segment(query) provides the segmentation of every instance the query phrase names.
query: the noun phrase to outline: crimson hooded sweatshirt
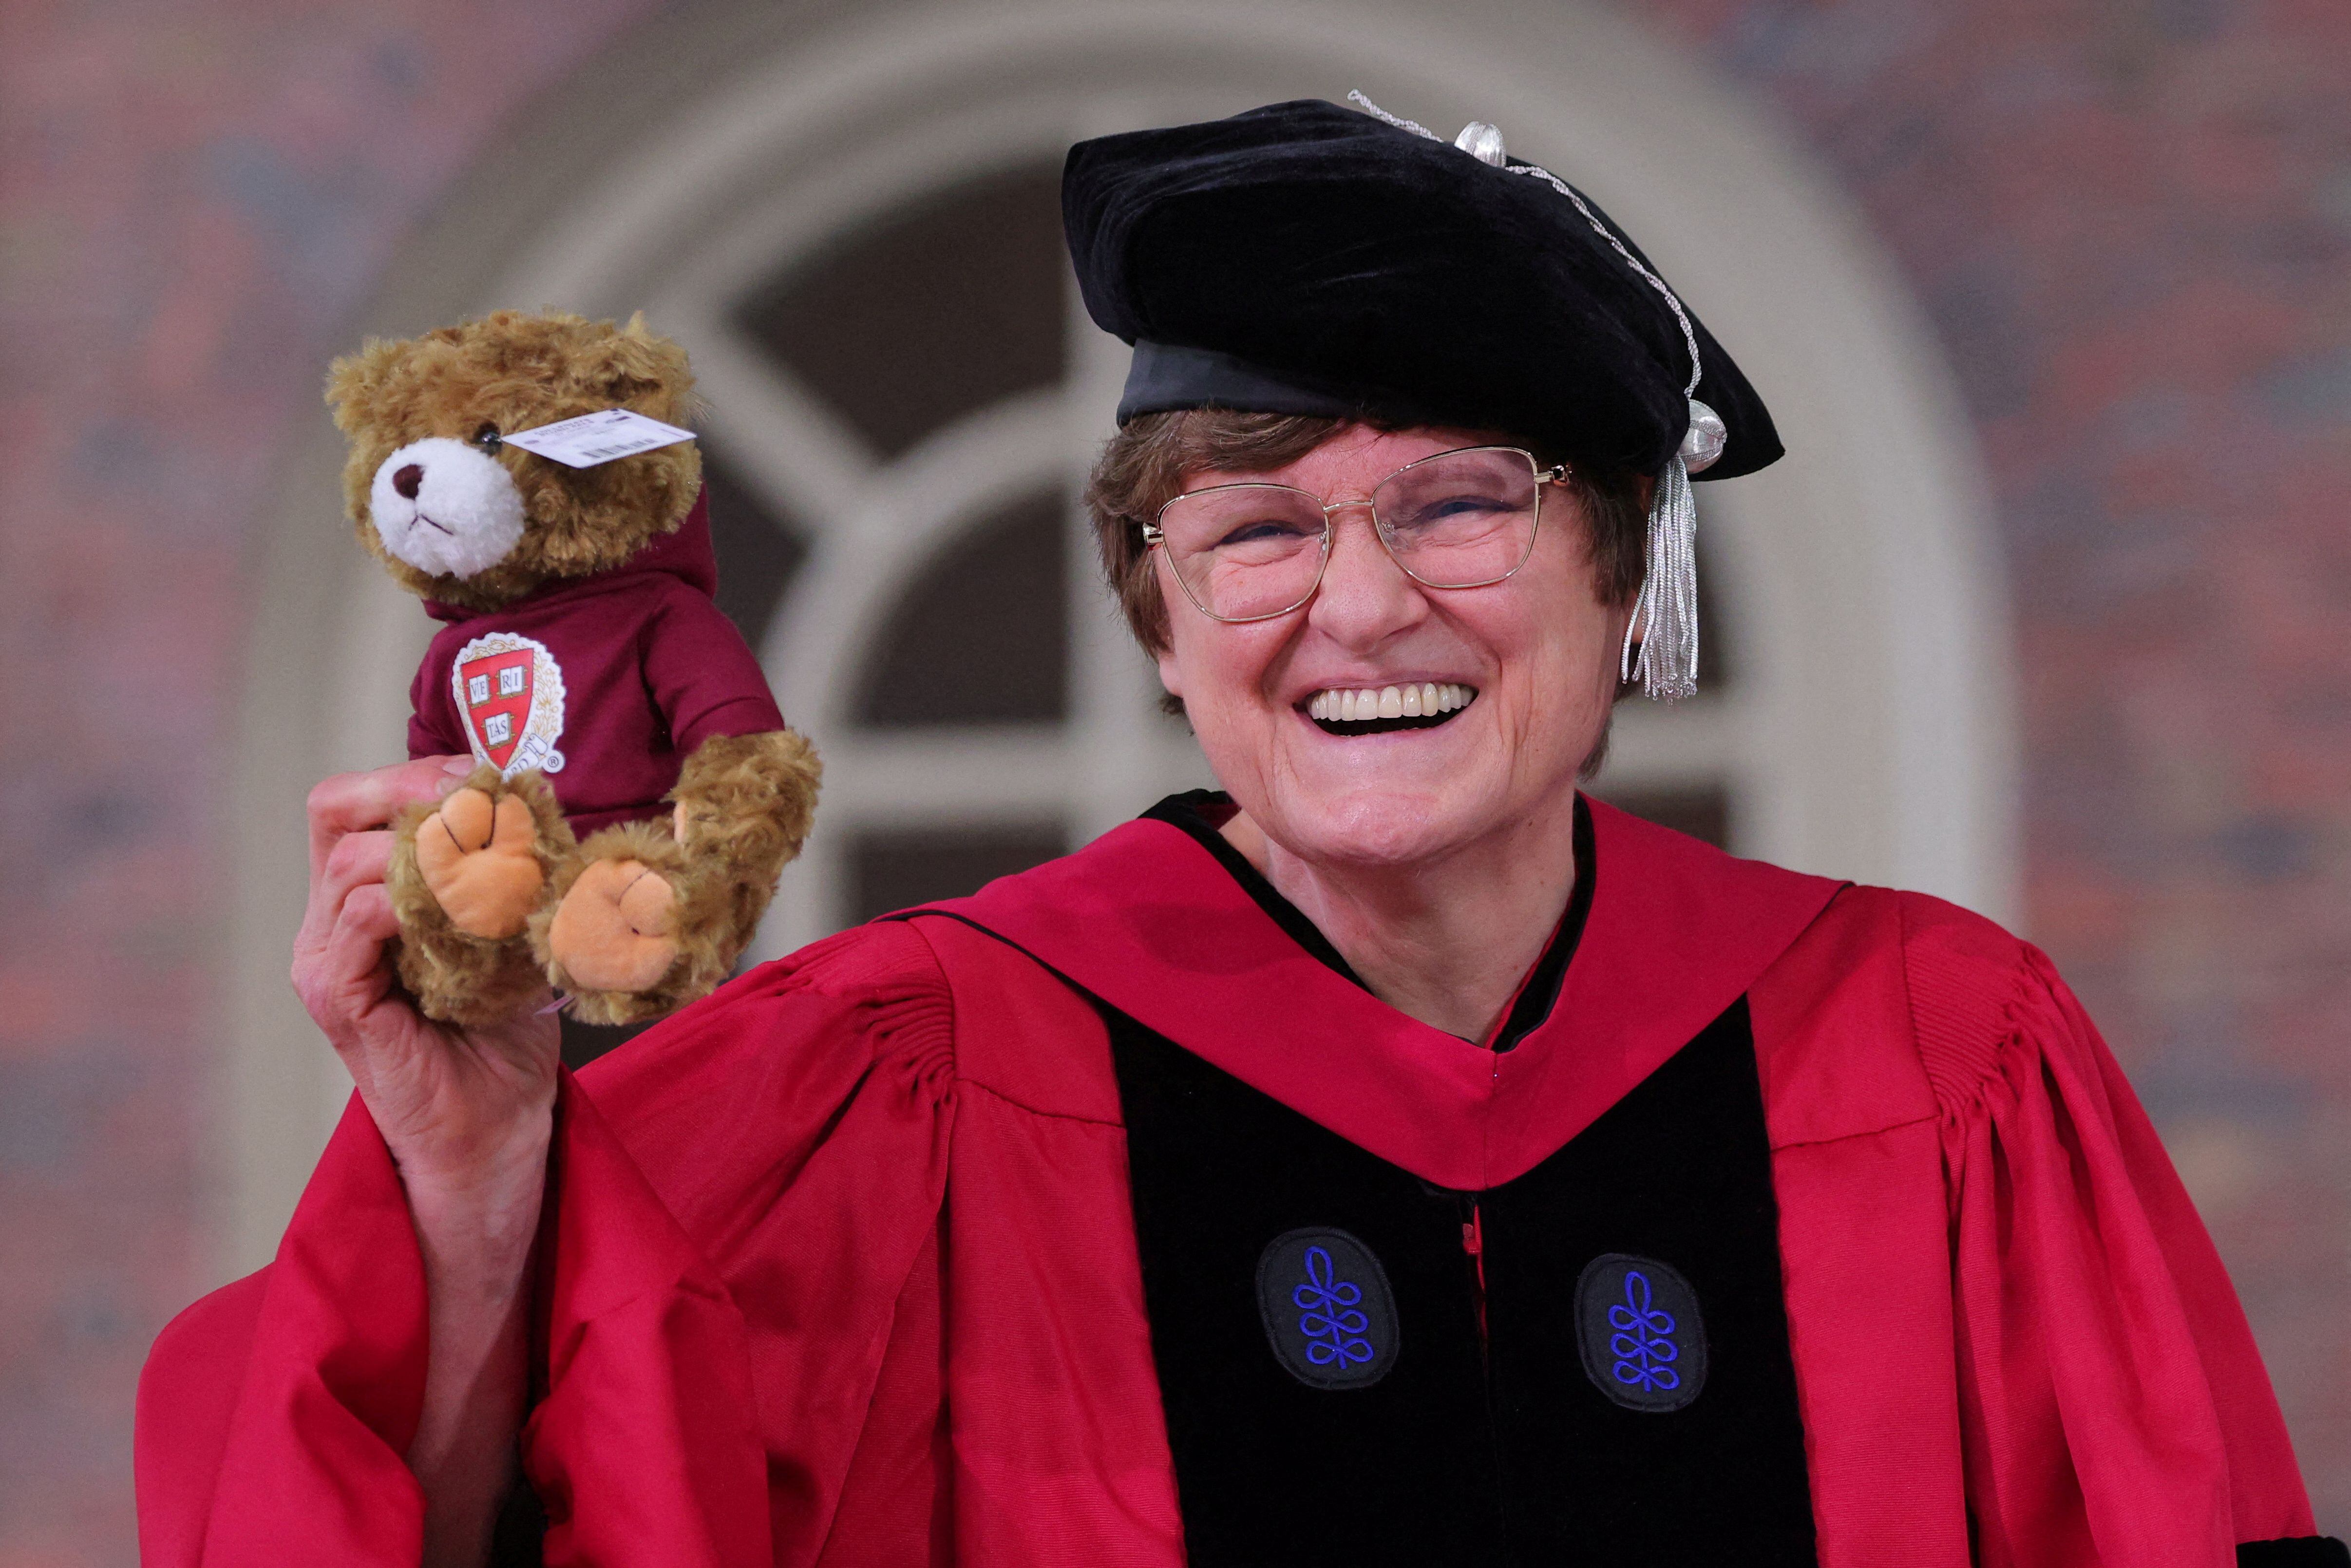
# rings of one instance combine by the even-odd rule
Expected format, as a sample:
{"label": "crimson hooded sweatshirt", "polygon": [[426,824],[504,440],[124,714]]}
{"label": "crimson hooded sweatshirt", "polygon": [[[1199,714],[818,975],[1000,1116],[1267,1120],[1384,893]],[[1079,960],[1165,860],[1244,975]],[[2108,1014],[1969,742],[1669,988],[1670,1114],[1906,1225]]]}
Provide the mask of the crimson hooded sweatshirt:
{"label": "crimson hooded sweatshirt", "polygon": [[469,752],[512,776],[535,768],[545,773],[575,831],[582,835],[612,822],[662,817],[684,761],[705,739],[781,730],[785,725],[755,655],[714,601],[717,575],[705,492],[677,528],[651,541],[621,567],[584,579],[557,580],[496,611],[477,612],[425,600],[426,611],[447,624],[435,635],[412,685],[411,757]]}

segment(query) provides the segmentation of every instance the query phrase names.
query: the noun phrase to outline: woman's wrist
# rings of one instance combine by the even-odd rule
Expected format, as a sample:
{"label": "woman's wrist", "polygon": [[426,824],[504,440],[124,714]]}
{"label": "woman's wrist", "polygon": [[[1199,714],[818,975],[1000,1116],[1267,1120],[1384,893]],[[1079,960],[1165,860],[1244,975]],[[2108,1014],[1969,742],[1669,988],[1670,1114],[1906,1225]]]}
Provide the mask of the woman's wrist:
{"label": "woman's wrist", "polygon": [[409,1204],[435,1289],[479,1290],[493,1296],[503,1295],[517,1282],[535,1240],[543,1199],[552,1130],[551,1107],[532,1117],[483,1157],[449,1169],[402,1169]]}

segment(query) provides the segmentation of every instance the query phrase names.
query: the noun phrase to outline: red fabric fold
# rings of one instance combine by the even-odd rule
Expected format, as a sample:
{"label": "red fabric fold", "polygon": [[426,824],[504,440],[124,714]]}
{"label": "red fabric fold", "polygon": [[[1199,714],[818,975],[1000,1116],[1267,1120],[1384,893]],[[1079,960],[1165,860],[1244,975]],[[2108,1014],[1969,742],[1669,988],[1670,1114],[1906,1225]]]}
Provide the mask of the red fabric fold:
{"label": "red fabric fold", "polygon": [[1970,1500],[1986,1568],[2039,1568],[2090,1562],[2217,1566],[2233,1563],[2236,1542],[2314,1533],[2311,1512],[2275,1399],[2224,1270],[2145,1114],[2095,1029],[2041,955],[2029,951],[2017,970],[1990,1071],[1976,1085],[1977,1103],[1949,1105],[1941,1127],[1954,1224],[1957,1343]]}
{"label": "red fabric fold", "polygon": [[1790,1339],[1806,1438],[1820,1560],[1824,1568],[1962,1568],[1970,1561],[1952,1358],[1951,1275],[1935,1098],[1913,1046],[1897,894],[1856,888],[1844,890],[1748,997],[1771,1136]]}
{"label": "red fabric fold", "polygon": [[724,1287],[620,1145],[590,1098],[567,1075],[559,1103],[559,1132],[550,1183],[553,1219],[545,1338],[547,1390],[522,1432],[523,1469],[549,1514],[544,1556],[548,1568],[626,1563],[655,1568],[765,1568],[773,1559],[768,1527],[766,1465],[758,1433],[743,1320]]}
{"label": "red fabric fold", "polygon": [[1772,1135],[1784,1277],[1823,1564],[2079,1568],[2112,1563],[2231,1568],[2237,1542],[2313,1534],[2312,1515],[2274,1396],[2219,1258],[2118,1066],[2043,956],[1987,922],[1930,898],[1856,888],[1841,896],[1750,994]]}
{"label": "red fabric fold", "polygon": [[[190,1309],[160,1337],[141,1388],[138,1460],[142,1562],[162,1568],[204,1563],[281,1562],[288,1542],[300,1542],[315,1561],[412,1568],[422,1554],[423,1497],[403,1459],[421,1406],[426,1353],[423,1266],[397,1173],[371,1120],[355,1094],[303,1195],[274,1263]],[[164,1433],[185,1426],[190,1405],[231,1412],[215,1445],[167,1441]],[[188,1364],[200,1358],[219,1381],[204,1378]]]}

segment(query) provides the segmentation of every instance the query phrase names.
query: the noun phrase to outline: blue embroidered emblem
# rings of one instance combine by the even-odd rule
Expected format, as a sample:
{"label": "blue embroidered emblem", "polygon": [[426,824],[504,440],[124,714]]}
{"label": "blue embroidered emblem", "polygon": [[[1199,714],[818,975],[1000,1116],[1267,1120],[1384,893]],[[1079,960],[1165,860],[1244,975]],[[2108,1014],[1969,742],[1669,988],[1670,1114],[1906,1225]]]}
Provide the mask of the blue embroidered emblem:
{"label": "blue embroidered emblem", "polygon": [[1257,1282],[1261,1318],[1277,1360],[1300,1382],[1322,1389],[1359,1388],[1376,1383],[1393,1364],[1398,1343],[1393,1294],[1378,1260],[1358,1239],[1340,1229],[1311,1228],[1288,1232],[1267,1246],[1259,1261]]}
{"label": "blue embroidered emblem", "polygon": [[1657,1260],[1611,1253],[1594,1260],[1583,1270],[1577,1286],[1576,1318],[1582,1359],[1588,1379],[1613,1402],[1630,1410],[1662,1412],[1681,1409],[1698,1397],[1706,1377],[1708,1347],[1695,1291],[1674,1269]]}
{"label": "blue embroidered emblem", "polygon": [[1677,1323],[1670,1314],[1652,1308],[1653,1289],[1646,1274],[1635,1270],[1625,1272],[1625,1301],[1610,1307],[1607,1318],[1613,1330],[1610,1350],[1617,1359],[1612,1371],[1617,1381],[1652,1391],[1675,1391],[1680,1386],[1678,1375],[1670,1364],[1678,1358],[1678,1350],[1672,1337]]}
{"label": "blue embroidered emblem", "polygon": [[1370,1323],[1367,1315],[1357,1308],[1363,1298],[1362,1289],[1354,1282],[1336,1280],[1332,1260],[1327,1248],[1310,1244],[1302,1258],[1308,1280],[1292,1290],[1292,1303],[1301,1310],[1299,1331],[1305,1339],[1309,1360],[1318,1366],[1372,1362],[1376,1353],[1369,1341],[1363,1337]]}

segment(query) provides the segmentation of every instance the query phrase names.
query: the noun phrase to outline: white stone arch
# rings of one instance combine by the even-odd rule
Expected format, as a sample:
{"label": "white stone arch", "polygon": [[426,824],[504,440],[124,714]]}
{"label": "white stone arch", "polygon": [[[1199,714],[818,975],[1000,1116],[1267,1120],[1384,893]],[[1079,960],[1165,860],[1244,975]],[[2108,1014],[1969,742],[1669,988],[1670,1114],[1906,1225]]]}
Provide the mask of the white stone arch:
{"label": "white stone arch", "polygon": [[[1803,869],[1930,890],[1999,916],[2012,913],[2015,874],[2008,622],[1972,441],[1928,330],[1852,209],[1779,124],[1672,47],[1597,5],[1462,0],[1443,8],[1315,0],[1019,0],[1008,4],[723,0],[643,28],[539,105],[398,259],[363,328],[403,333],[501,305],[550,303],[598,315],[643,308],[690,347],[713,407],[711,429],[754,483],[824,526],[764,652],[788,713],[827,748],[831,773],[819,832],[761,940],[771,953],[819,934],[838,901],[832,844],[846,826],[1058,809],[1083,836],[1127,815],[1197,762],[1149,711],[1144,670],[1083,569],[1073,572],[1071,723],[881,742],[847,729],[838,702],[882,604],[987,496],[1078,474],[1106,425],[1124,353],[1084,326],[1067,387],[980,412],[882,465],[813,399],[729,338],[721,307],[740,280],[921,191],[1057,152],[1076,137],[1360,87],[1395,110],[1447,130],[1475,117],[1501,125],[1513,150],[1573,176],[1626,225],[1749,369],[1771,403],[1792,456],[1764,475],[1701,488],[1702,518],[1739,618],[1744,674],[1734,699],[1623,710],[1610,778],[1634,785],[1711,777],[1731,784],[1735,847]],[[287,824],[308,780],[396,756],[425,622],[334,527],[337,447],[321,422],[293,458],[266,555],[239,761],[230,1047],[218,1084],[221,1262],[230,1270],[265,1260],[344,1092],[340,1071],[285,991],[285,943],[299,908],[301,837]]]}

